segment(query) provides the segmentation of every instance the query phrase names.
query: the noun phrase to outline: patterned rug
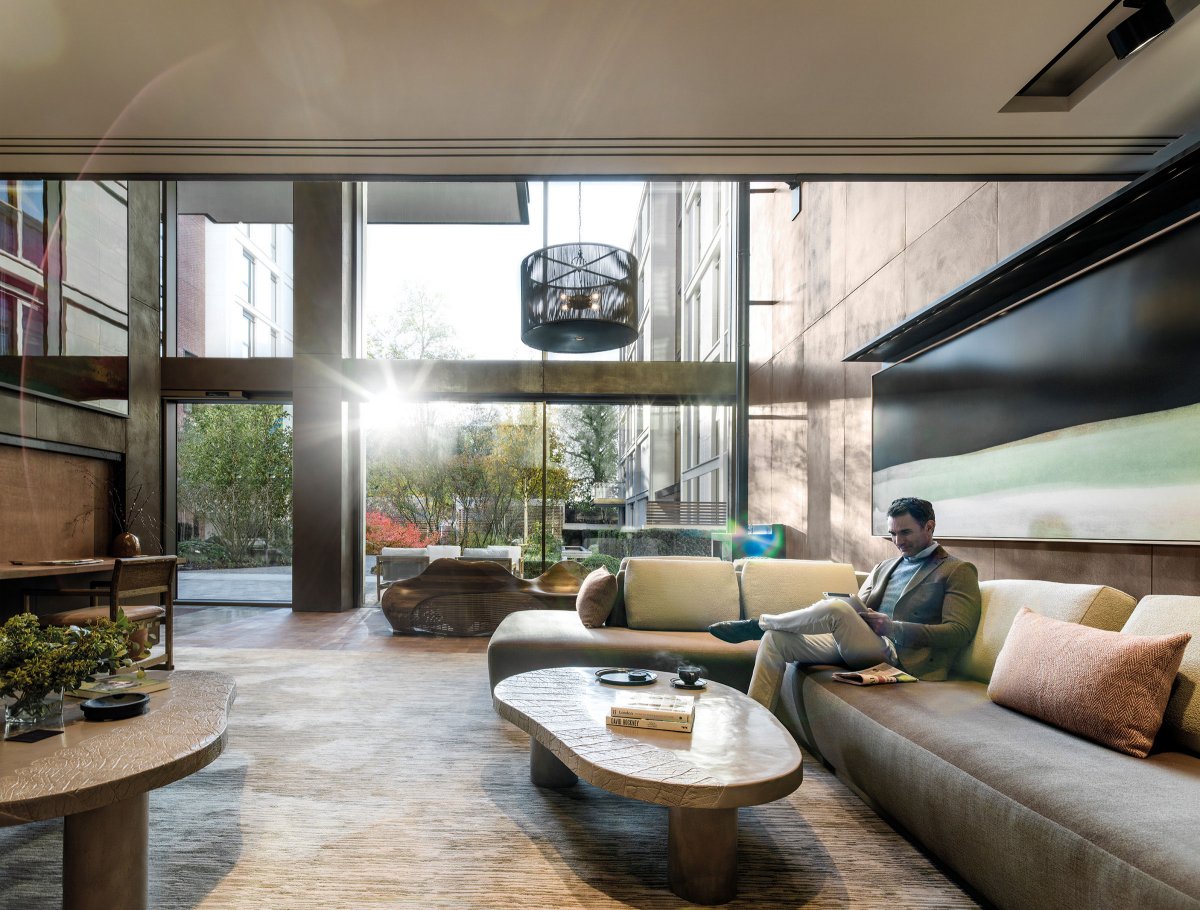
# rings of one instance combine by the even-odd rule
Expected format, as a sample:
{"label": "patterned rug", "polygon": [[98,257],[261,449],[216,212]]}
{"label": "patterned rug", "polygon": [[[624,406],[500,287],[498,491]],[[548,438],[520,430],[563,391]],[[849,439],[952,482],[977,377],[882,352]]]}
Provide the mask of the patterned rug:
{"label": "patterned rug", "polygon": [[[177,649],[179,667],[229,672],[239,682],[225,754],[193,776],[151,793],[151,907],[227,910],[328,910],[332,908],[674,908],[690,906],[667,890],[666,809],[613,796],[583,782],[564,792],[538,790],[529,783],[528,738],[493,714],[482,653]],[[816,762],[806,761],[805,782],[788,800],[740,810],[739,895],[730,908],[958,908],[978,905]],[[61,820],[0,829],[0,907],[22,910],[61,905]]]}

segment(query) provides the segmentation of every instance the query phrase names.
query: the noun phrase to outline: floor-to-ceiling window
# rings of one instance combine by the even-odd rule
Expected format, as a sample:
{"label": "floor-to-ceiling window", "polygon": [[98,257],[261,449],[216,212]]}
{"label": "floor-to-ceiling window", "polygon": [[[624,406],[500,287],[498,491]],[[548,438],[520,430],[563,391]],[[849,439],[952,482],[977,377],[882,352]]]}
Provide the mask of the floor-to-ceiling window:
{"label": "floor-to-ceiling window", "polygon": [[[184,602],[223,603],[289,603],[292,596],[292,408],[285,400],[249,402],[248,397],[264,397],[261,389],[230,393],[219,387],[239,366],[213,366],[219,374],[199,374],[196,391],[210,400],[172,402],[166,413],[168,465],[166,475],[171,485],[175,549],[181,558],[177,596]],[[291,183],[194,181],[171,186],[169,211],[173,212],[167,356],[213,362],[291,357],[293,349],[293,244]]]}
{"label": "floor-to-ceiling window", "polygon": [[[596,566],[631,555],[728,553],[731,384],[673,381],[679,397],[620,378],[636,365],[648,379],[689,375],[689,363],[728,365],[732,270],[732,184],[613,181],[484,184],[369,183],[362,187],[357,218],[353,325],[342,348],[343,395],[352,432],[362,431],[361,539],[365,602],[375,598],[373,562],[383,548],[508,548],[515,570],[530,577],[563,557]],[[254,533],[221,529],[216,503],[201,504],[194,454],[208,450],[196,440],[232,432],[210,414],[236,414],[290,400],[297,301],[290,185],[204,182],[167,186],[171,230],[168,284],[174,298],[165,334],[177,406],[172,411],[175,539],[183,557],[182,598],[264,602],[270,580],[251,577],[281,574],[290,554],[274,525]],[[523,258],[541,247],[583,239],[632,250],[639,260],[639,339],[627,349],[588,355],[545,354],[521,343],[518,267]],[[241,572],[245,588],[210,586],[219,594],[201,595],[206,572]],[[695,320],[688,295],[697,296],[707,318]],[[228,460],[247,443],[239,437],[221,456]],[[574,362],[585,369],[566,375],[551,368]]]}

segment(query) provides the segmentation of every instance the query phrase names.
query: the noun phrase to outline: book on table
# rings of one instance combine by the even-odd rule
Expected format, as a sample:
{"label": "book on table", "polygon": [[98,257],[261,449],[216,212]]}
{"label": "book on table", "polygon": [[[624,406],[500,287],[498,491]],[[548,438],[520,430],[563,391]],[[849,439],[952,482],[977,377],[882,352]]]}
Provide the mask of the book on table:
{"label": "book on table", "polygon": [[851,672],[847,671],[833,673],[832,678],[839,682],[862,686],[897,683],[918,682],[917,678],[899,669],[884,662],[863,670]]}
{"label": "book on table", "polygon": [[661,720],[657,719],[617,716],[609,714],[606,719],[606,724],[613,727],[640,729],[649,729],[690,733],[693,728],[693,720],[681,721]]}
{"label": "book on table", "polygon": [[66,694],[79,698],[89,699],[106,695],[140,693],[146,694],[170,688],[170,681],[168,671],[160,670],[147,670],[140,678],[136,672],[123,673],[98,677],[93,680],[84,682],[76,689],[68,690]]}
{"label": "book on table", "polygon": [[679,721],[688,721],[694,717],[696,701],[696,697],[671,694],[660,694],[645,692],[619,692],[610,709],[610,714],[614,716]]}
{"label": "book on table", "polygon": [[690,732],[694,722],[696,706],[696,698],[692,696],[638,692],[619,693],[610,708],[606,722],[610,726]]}

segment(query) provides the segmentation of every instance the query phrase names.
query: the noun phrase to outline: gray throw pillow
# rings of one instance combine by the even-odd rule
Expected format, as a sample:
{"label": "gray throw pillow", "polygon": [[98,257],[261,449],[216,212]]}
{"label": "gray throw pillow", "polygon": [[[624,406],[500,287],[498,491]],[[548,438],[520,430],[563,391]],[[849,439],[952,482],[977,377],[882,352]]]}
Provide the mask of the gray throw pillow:
{"label": "gray throw pillow", "polygon": [[605,566],[592,571],[582,582],[577,597],[576,605],[578,614],[583,625],[589,628],[597,628],[603,625],[611,612],[617,598],[617,579]]}

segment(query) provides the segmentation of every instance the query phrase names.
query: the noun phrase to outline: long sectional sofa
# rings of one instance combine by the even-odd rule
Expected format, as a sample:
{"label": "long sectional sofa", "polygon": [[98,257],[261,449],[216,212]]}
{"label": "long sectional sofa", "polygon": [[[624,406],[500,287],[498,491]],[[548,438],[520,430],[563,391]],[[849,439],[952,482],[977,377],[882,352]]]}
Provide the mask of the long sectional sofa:
{"label": "long sectional sofa", "polygon": [[[798,739],[872,806],[908,831],[990,903],[1007,908],[1200,908],[1200,597],[1150,596],[1137,603],[1126,594],[1104,586],[1003,580],[982,582],[983,610],[979,631],[957,661],[955,679],[862,689],[833,682],[828,668],[788,669],[778,714]],[[703,631],[723,598],[729,618],[790,609],[824,590],[847,590],[849,566],[784,560],[756,561],[716,570],[678,563],[672,567],[627,565],[622,573],[618,606],[606,626],[586,630],[575,615],[560,611],[526,611],[507,617],[491,640],[488,656],[491,685],[511,674],[541,667],[576,665],[634,665],[670,671],[683,659],[704,665],[708,677],[746,689],[757,643],[728,646]],[[1043,615],[1085,626],[1142,635],[1193,632],[1157,743],[1147,759],[1124,755],[989,701],[986,685],[1013,619],[1023,605]],[[679,628],[685,604],[694,598],[701,602],[694,628]],[[656,629],[650,598],[660,598],[663,629]]]}

